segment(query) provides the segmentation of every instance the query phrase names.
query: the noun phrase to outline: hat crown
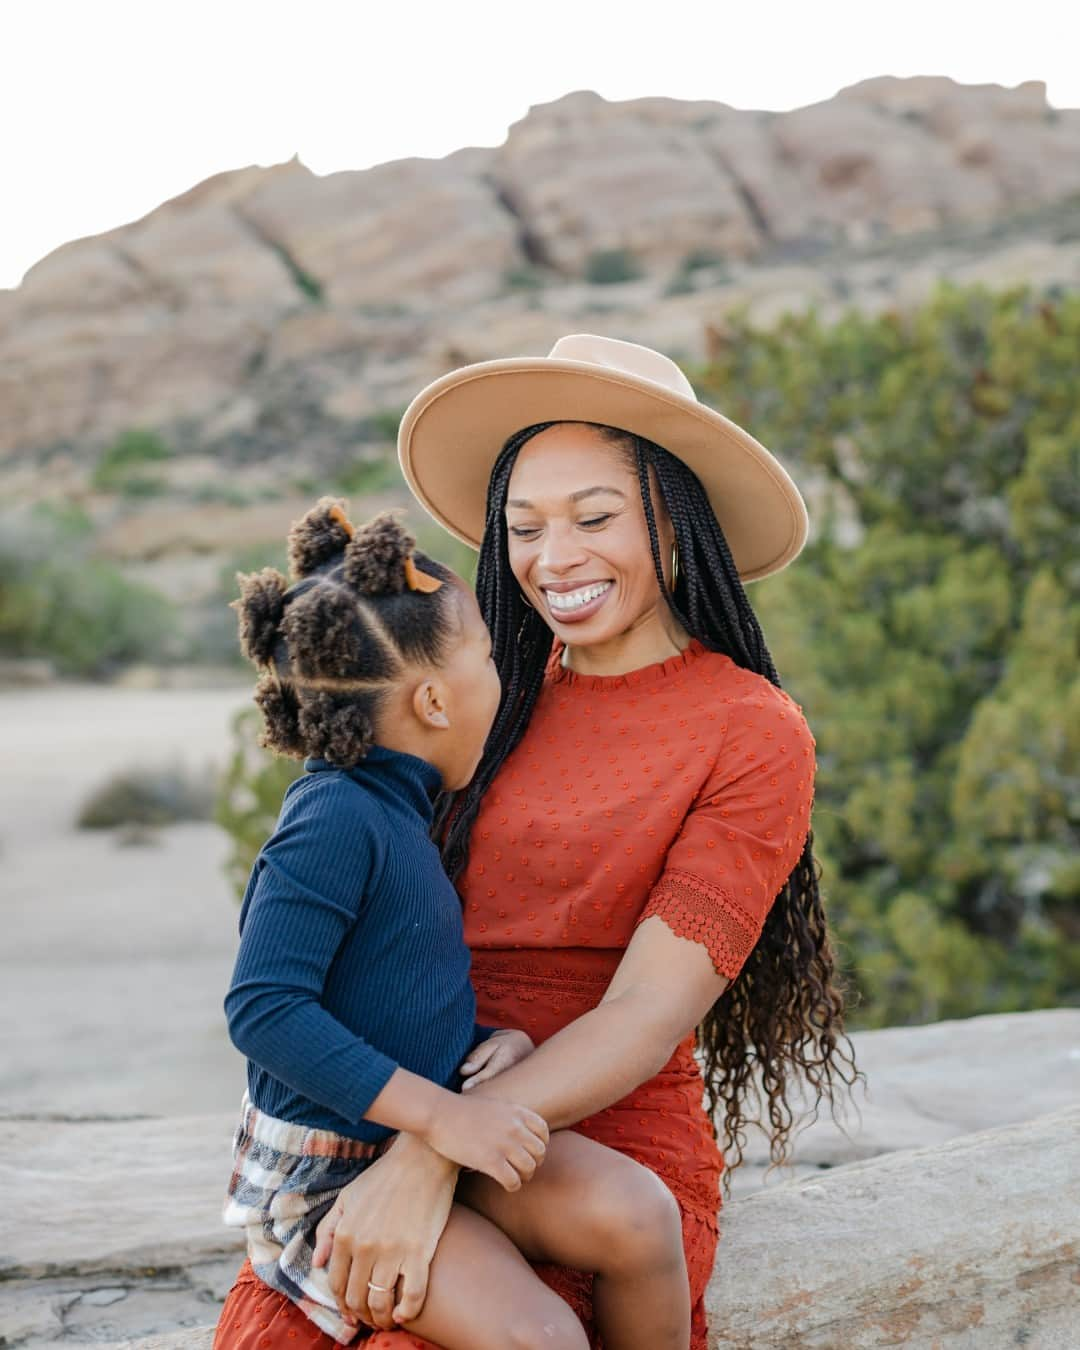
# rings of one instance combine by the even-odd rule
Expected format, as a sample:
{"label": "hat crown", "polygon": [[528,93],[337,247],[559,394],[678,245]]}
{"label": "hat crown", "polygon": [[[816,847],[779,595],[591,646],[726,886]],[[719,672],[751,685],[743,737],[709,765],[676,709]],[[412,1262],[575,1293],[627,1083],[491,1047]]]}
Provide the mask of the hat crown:
{"label": "hat crown", "polygon": [[582,362],[618,371],[640,379],[645,379],[681,396],[697,401],[695,391],[680,367],[666,355],[635,343],[589,334],[573,334],[559,338],[549,353],[549,358]]}

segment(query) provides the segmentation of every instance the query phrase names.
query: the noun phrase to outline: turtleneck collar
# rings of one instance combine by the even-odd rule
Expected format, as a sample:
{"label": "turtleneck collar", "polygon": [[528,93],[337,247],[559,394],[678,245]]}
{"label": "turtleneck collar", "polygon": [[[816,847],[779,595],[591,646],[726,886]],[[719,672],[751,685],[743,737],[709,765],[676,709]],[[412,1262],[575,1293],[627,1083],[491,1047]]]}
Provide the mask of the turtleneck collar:
{"label": "turtleneck collar", "polygon": [[429,827],[434,817],[434,800],[442,787],[442,775],[434,765],[414,755],[374,745],[360,763],[345,770],[321,758],[307,758],[303,767],[310,772],[337,770],[343,772],[377,795],[389,795],[419,813]]}

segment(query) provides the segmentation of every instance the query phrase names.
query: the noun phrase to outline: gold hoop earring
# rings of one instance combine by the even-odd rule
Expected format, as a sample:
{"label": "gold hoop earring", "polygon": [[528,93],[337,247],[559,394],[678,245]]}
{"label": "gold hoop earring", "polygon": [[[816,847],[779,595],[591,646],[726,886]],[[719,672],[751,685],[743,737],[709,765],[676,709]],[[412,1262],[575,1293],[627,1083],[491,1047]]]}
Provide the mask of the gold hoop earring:
{"label": "gold hoop earring", "polygon": [[519,587],[519,593],[520,597],[523,602],[530,610],[535,609],[528,600],[523,591],[522,592]]}
{"label": "gold hoop earring", "polygon": [[675,539],[672,546],[670,591],[674,593],[677,585],[679,574],[679,552],[677,539]]}

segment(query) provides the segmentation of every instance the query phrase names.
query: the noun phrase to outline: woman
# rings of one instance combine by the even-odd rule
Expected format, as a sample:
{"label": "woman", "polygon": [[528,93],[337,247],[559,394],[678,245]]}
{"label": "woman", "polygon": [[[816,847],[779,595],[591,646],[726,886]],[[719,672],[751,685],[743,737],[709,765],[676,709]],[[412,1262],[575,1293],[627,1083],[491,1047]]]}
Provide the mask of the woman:
{"label": "woman", "polygon": [[[723,1106],[724,1144],[741,1161],[746,1097],[755,1065],[767,1094],[774,1160],[784,1161],[792,1120],[786,1092],[797,1070],[835,1107],[833,1075],[855,1082],[839,1066],[843,1008],[812,856],[813,738],[798,706],[785,694],[742,584],[786,567],[806,542],[807,517],[799,492],[775,458],[742,429],[701,404],[674,362],[645,348],[590,335],[561,338],[548,357],[487,362],[452,372],[417,395],[402,421],[399,445],[405,476],[421,504],[451,532],[480,549],[477,590],[504,689],[485,755],[469,788],[445,798],[435,824],[446,867],[462,897],[480,1021],[527,1031],[539,1049],[497,1077],[475,1066],[467,1090],[528,1105],[554,1129],[572,1128],[628,1154],[666,1181],[680,1208],[693,1306],[691,1350],[707,1346],[704,1294],[714,1262],[723,1159],[709,1120]],[[330,1252],[330,1287],[364,1322],[390,1329],[394,1304],[417,1309],[454,1190],[498,1209],[485,1178],[458,1170],[414,1138],[404,1135],[341,1198],[325,1222],[319,1258]],[[592,1281],[586,1272],[540,1268],[591,1330]],[[373,1350],[424,1344],[403,1331],[383,1330],[367,1342]],[[267,1290],[259,1342],[273,1345],[277,1298]],[[542,1166],[529,1185],[559,1187],[560,1177]],[[596,1195],[608,1213],[621,1197]]]}

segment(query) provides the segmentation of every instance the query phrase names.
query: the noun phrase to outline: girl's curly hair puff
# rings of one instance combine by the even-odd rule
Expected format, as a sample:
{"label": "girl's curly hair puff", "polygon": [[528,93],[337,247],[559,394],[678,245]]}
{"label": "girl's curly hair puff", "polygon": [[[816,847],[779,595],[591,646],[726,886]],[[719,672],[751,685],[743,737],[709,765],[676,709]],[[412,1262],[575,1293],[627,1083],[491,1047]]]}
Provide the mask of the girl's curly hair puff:
{"label": "girl's curly hair puff", "polygon": [[261,670],[254,697],[264,717],[263,746],[294,758],[318,757],[345,768],[359,762],[373,745],[380,706],[408,662],[441,665],[456,621],[457,586],[449,585],[429,593],[407,586],[406,563],[442,582],[456,580],[451,570],[415,551],[414,536],[393,516],[386,512],[359,529],[350,523],[344,499],[325,497],[290,529],[288,547],[292,584],[273,568],[237,577],[241,595],[235,602],[242,653]]}

